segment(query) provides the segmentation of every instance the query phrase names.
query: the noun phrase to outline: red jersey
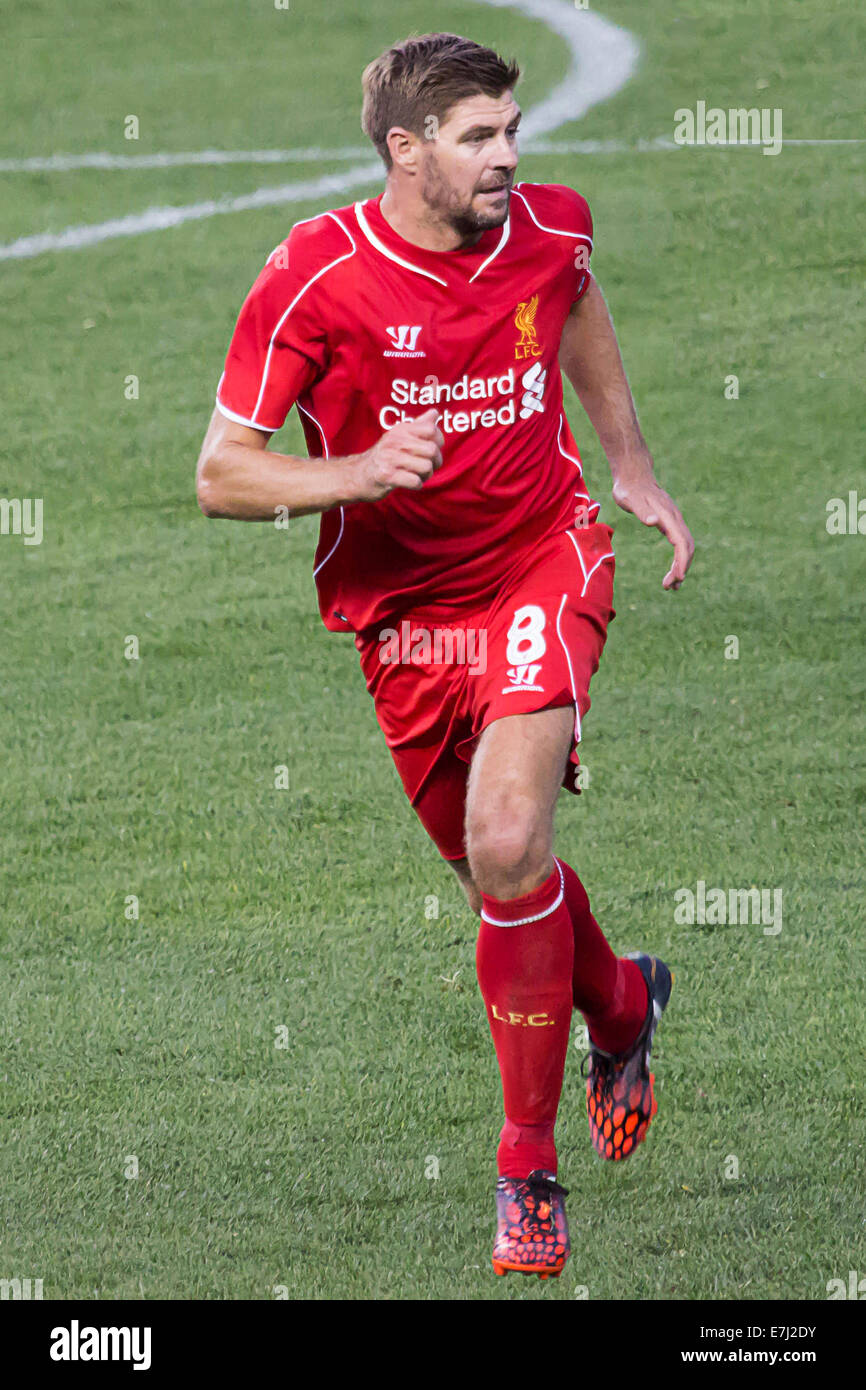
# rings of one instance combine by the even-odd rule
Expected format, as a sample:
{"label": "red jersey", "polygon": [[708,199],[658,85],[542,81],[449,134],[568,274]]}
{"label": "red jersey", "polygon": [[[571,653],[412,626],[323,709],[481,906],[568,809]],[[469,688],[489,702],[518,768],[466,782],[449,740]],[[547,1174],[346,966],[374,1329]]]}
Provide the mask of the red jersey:
{"label": "red jersey", "polygon": [[442,467],[418,490],[396,489],[378,501],[355,503],[323,513],[314,569],[322,618],[328,629],[361,631],[409,611],[443,615],[492,600],[506,574],[543,536],[573,526],[578,508],[592,521],[600,508],[586,493],[578,450],[564,415],[558,349],[570,306],[588,289],[592,223],[587,201],[566,186],[518,183],[513,189],[506,224],[484,232],[473,247],[443,252],[424,249],[398,236],[380,212],[380,196],[300,222],[269,258],[241,310],[219,385],[216,404],[228,418],[268,432],[280,430],[293,403],[298,408],[310,457],[335,457],[366,451],[391,426],[437,406],[444,442]]}

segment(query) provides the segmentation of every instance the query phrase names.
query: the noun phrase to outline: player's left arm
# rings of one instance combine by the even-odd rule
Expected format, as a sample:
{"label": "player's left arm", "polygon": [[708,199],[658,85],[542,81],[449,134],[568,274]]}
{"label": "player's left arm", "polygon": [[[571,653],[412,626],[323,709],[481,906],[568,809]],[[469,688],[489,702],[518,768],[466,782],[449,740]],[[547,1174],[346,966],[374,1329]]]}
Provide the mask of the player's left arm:
{"label": "player's left arm", "polygon": [[641,431],[611,318],[602,293],[595,279],[590,279],[588,289],[571,307],[562,335],[559,354],[560,365],[576,392],[596,432],[611,468],[614,499],[619,506],[637,516],[645,525],[657,527],[674,546],[673,562],[662,583],[666,589],[679,588],[692,561],[695,544],[677,505],[656,480],[652,457]]}

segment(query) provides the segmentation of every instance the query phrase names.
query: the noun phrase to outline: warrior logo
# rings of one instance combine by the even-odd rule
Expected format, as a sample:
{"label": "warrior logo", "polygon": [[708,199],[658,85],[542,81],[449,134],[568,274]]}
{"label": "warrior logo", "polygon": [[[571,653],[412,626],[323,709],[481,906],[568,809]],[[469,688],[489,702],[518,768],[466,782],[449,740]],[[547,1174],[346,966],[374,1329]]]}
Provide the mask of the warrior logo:
{"label": "warrior logo", "polygon": [[385,330],[393,342],[393,350],[386,350],[383,355],[387,357],[401,357],[408,356],[419,357],[427,355],[421,350],[417,350],[417,344],[421,329],[421,325],[400,325],[396,327],[390,326]]}
{"label": "warrior logo", "polygon": [[501,692],[510,694],[512,690],[516,691],[523,690],[540,691],[544,688],[536,683],[541,667],[541,663],[533,663],[510,667],[506,673],[512,685]]}

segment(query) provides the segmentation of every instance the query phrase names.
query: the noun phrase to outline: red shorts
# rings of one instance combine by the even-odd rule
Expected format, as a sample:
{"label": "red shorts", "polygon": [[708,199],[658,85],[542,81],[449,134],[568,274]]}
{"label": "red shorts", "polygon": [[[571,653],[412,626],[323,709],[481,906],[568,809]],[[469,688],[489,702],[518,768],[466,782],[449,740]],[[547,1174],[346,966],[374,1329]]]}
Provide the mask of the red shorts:
{"label": "red shorts", "polygon": [[394,620],[394,627],[357,633],[355,642],[380,725],[406,792],[423,825],[446,860],[465,857],[464,822],[468,767],[474,745],[484,728],[500,717],[571,705],[575,708],[574,742],[562,784],[576,792],[582,719],[590,707],[589,682],[596,671],[612,617],[614,562],[610,527],[596,523],[547,537],[513,566],[494,602],[481,612],[468,607],[453,617],[412,612]]}

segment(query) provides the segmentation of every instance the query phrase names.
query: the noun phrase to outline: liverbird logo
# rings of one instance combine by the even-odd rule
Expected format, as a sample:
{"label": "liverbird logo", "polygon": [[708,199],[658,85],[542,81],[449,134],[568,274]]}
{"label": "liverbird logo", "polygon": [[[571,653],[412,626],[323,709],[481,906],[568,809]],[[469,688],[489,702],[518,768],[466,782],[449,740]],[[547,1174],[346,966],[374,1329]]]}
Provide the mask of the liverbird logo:
{"label": "liverbird logo", "polygon": [[517,359],[524,359],[528,357],[538,357],[542,355],[542,350],[538,343],[534,324],[539,302],[539,297],[536,293],[529,301],[519,303],[514,318],[514,323],[521,336],[515,348],[515,355]]}

